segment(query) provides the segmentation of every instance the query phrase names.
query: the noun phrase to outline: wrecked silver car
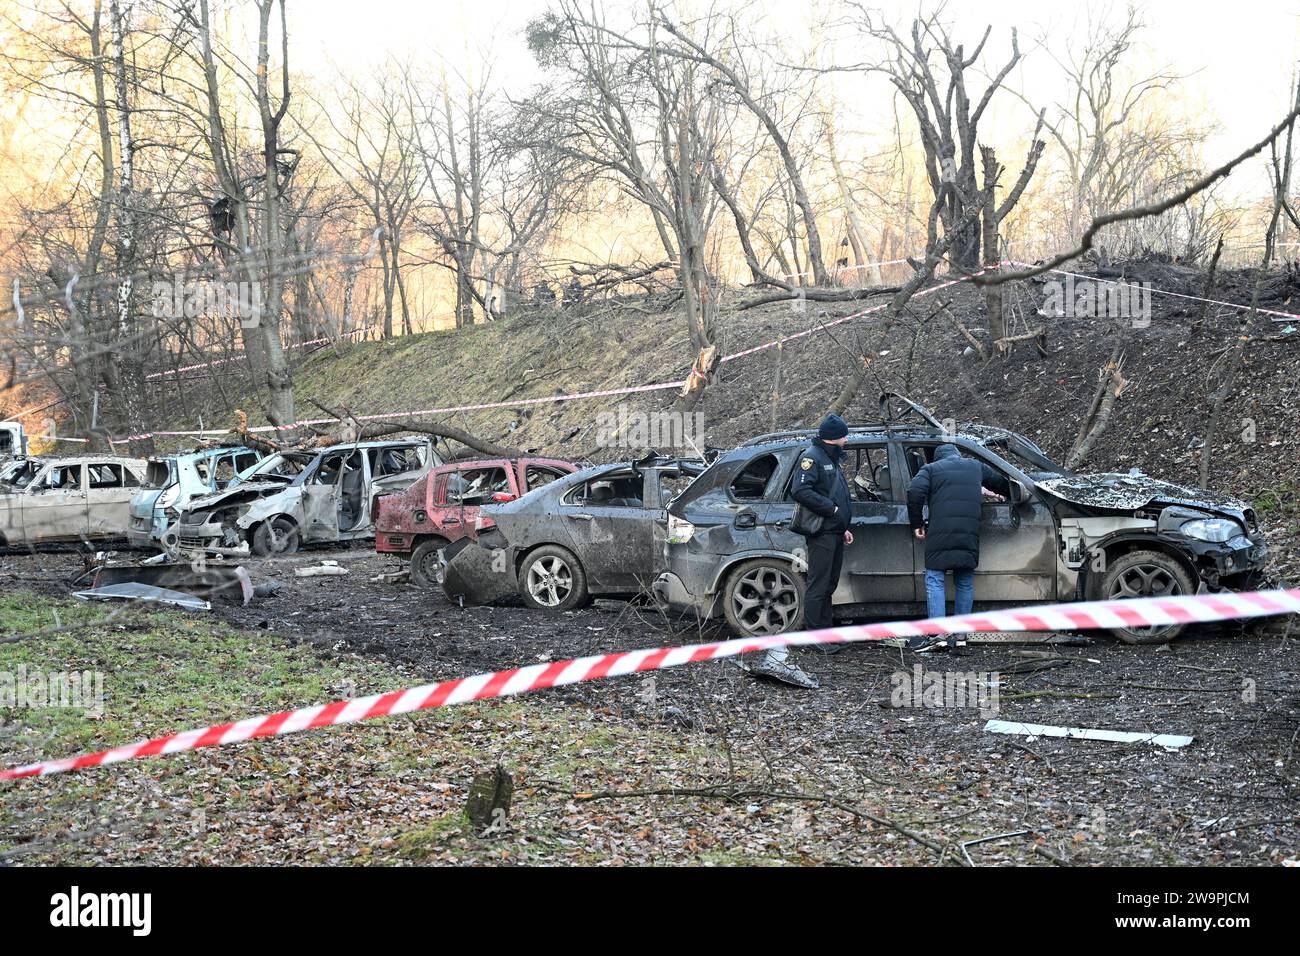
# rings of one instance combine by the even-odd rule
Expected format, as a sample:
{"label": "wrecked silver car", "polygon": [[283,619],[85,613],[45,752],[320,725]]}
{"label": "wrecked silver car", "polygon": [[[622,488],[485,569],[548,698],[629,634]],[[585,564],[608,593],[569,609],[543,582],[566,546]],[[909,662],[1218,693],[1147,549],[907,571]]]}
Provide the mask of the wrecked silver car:
{"label": "wrecked silver car", "polygon": [[79,455],[20,459],[4,472],[4,484],[0,488],[0,548],[59,542],[120,540],[126,538],[129,503],[141,484],[145,468],[144,460],[112,456]]}
{"label": "wrecked silver car", "polygon": [[240,548],[246,542],[257,556],[296,551],[301,545],[344,541],[373,536],[373,509],[376,496],[404,490],[441,460],[427,440],[408,439],[355,442],[311,451],[281,451],[267,457],[223,492],[192,500],[163,541],[187,551]]}
{"label": "wrecked silver car", "polygon": [[[1135,475],[1075,475],[1052,462],[1029,438],[989,426],[958,426],[954,435],[922,407],[903,400],[922,420],[900,424],[885,414],[885,424],[851,427],[843,461],[853,498],[853,544],[846,546],[842,574],[832,599],[839,617],[912,616],[925,612],[924,545],[910,533],[906,500],[909,483],[941,443],[950,443],[1007,477],[1012,492],[1006,501],[986,500],[982,506],[980,561],[974,577],[977,609],[1045,602],[1172,595],[1254,586],[1265,556],[1252,507],[1234,498]],[[773,633],[800,627],[803,611],[803,538],[789,529],[794,509],[789,483],[801,450],[812,440],[813,432],[797,431],[759,437],[720,457],[668,510],[664,572],[655,580],[655,593],[664,604],[709,618],[723,617],[741,635]],[[1129,643],[1165,643],[1183,630],[1180,626],[1116,629],[1115,636]]]}

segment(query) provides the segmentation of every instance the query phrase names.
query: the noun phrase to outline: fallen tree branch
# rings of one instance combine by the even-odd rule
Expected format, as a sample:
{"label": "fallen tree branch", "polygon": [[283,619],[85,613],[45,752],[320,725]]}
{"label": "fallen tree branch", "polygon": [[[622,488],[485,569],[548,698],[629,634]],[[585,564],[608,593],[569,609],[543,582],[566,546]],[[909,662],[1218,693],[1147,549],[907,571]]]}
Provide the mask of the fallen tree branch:
{"label": "fallen tree branch", "polygon": [[1270,132],[1266,137],[1237,156],[1164,200],[1111,213],[1095,218],[1087,228],[1076,248],[1060,253],[1039,264],[1020,270],[974,276],[973,281],[978,285],[992,286],[1030,278],[1052,270],[1082,255],[1093,248],[1093,237],[1101,230],[1116,223],[1157,216],[1181,204],[1228,175],[1238,166],[1268,147],[1300,117],[1300,105],[1290,111]]}
{"label": "fallen tree branch", "polygon": [[498,457],[516,457],[521,453],[517,450],[497,444],[445,423],[422,419],[398,419],[380,423],[363,423],[348,411],[333,409],[313,399],[308,400],[319,409],[342,422],[350,422],[349,429],[352,435],[334,436],[335,443],[370,440],[404,432],[416,432],[454,441],[483,454]]}

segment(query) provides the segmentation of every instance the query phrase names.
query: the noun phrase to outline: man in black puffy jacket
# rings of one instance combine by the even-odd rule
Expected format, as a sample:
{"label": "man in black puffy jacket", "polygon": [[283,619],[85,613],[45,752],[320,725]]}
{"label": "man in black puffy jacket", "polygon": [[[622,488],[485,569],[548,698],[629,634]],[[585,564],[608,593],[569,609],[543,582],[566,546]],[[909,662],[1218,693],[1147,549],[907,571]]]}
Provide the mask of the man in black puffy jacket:
{"label": "man in black puffy jacket", "polygon": [[925,541],[925,576],[929,617],[942,617],[945,613],[945,576],[952,571],[955,591],[954,613],[960,615],[972,611],[974,571],[978,565],[981,507],[984,488],[1001,495],[1010,494],[1006,478],[977,459],[963,457],[954,445],[944,443],[936,448],[933,461],[923,467],[913,479],[908,491],[909,520],[916,537]]}

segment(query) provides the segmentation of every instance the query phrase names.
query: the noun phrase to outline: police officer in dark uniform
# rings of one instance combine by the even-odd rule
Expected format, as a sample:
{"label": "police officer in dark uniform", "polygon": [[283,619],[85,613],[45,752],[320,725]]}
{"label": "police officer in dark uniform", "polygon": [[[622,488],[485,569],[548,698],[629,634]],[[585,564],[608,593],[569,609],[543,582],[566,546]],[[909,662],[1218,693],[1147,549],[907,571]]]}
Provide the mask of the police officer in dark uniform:
{"label": "police officer in dark uniform", "polygon": [[[850,530],[851,506],[848,485],[839,464],[848,431],[847,425],[839,416],[831,414],[821,423],[816,441],[800,453],[792,484],[792,493],[797,502],[824,520],[818,533],[805,536],[808,566],[804,622],[808,630],[832,625],[831,597],[837,583],[842,563],[844,545],[853,541]],[[775,679],[791,685],[812,689],[820,687],[819,681],[790,660],[788,647],[765,651],[756,663],[743,665],[750,673]]]}
{"label": "police officer in dark uniform", "polygon": [[805,627],[810,630],[832,626],[832,595],[837,585],[842,565],[844,546],[852,543],[851,520],[851,501],[848,485],[840,464],[849,429],[841,417],[831,413],[820,423],[817,439],[801,454],[795,473],[792,492],[796,501],[823,519],[821,530],[816,534],[805,536],[808,557],[807,585],[805,597]]}

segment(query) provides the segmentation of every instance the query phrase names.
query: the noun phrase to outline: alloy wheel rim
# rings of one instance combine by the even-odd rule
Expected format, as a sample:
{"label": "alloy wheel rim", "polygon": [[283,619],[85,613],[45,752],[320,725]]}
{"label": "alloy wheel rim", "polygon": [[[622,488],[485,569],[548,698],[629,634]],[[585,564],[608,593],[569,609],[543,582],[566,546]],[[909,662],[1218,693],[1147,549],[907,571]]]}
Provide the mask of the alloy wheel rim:
{"label": "alloy wheel rim", "polygon": [[[1121,600],[1139,598],[1176,596],[1183,593],[1183,589],[1175,574],[1167,568],[1154,564],[1138,564],[1121,572],[1112,583],[1108,597],[1112,600]],[[1128,627],[1123,630],[1135,635],[1157,637],[1172,629],[1176,625],[1160,625],[1151,627]]]}
{"label": "alloy wheel rim", "polygon": [[768,566],[752,569],[741,577],[733,590],[732,607],[736,618],[749,634],[775,634],[786,630],[793,625],[799,609],[799,594],[793,578],[781,568]]}
{"label": "alloy wheel rim", "polygon": [[539,603],[547,607],[557,607],[569,596],[573,589],[573,573],[567,563],[557,556],[546,556],[532,563],[529,568],[526,581],[529,593]]}

